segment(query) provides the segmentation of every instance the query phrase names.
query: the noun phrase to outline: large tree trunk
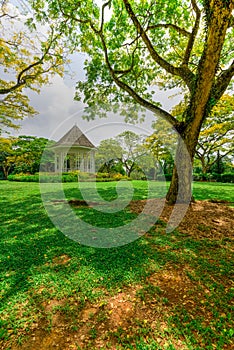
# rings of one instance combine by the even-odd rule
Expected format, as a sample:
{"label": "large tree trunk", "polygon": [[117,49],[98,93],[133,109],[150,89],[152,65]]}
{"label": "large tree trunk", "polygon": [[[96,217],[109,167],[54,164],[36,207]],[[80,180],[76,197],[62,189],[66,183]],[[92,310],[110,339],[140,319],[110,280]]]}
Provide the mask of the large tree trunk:
{"label": "large tree trunk", "polygon": [[[210,2],[207,34],[206,41],[206,45],[202,56],[199,63],[195,83],[190,98],[190,103],[185,115],[186,127],[184,131],[180,132],[181,138],[178,144],[176,155],[175,166],[171,183],[167,196],[168,202],[172,204],[176,203],[188,203],[192,197],[191,187],[192,179],[192,165],[200,131],[202,124],[212,108],[217,101],[211,99],[212,94],[212,89],[215,83],[215,75],[218,68],[220,56],[233,7],[230,2],[225,2],[221,0],[215,0]],[[189,164],[189,156],[190,158],[190,167]]]}
{"label": "large tree trunk", "polygon": [[192,192],[191,188],[192,180],[192,169],[194,154],[194,148],[193,144],[188,141],[186,142],[190,138],[186,138],[184,141],[181,137],[179,137],[178,144],[176,152],[175,163],[173,170],[172,180],[166,198],[169,204],[182,203],[190,203],[192,198]]}

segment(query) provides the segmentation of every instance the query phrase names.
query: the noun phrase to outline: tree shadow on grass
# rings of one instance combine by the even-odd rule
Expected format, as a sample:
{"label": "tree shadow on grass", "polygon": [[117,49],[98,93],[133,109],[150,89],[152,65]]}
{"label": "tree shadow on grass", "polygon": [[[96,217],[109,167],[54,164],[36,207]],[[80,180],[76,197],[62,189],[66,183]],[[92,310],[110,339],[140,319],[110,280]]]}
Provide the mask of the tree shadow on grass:
{"label": "tree shadow on grass", "polygon": [[[71,288],[80,290],[84,289],[83,293],[87,293],[89,288],[96,287],[101,284],[106,287],[113,288],[118,284],[137,283],[148,274],[147,267],[153,258],[160,268],[169,259],[175,259],[175,254],[166,255],[147,244],[141,239],[121,247],[107,249],[87,247],[73,241],[66,237],[58,230],[54,226],[48,217],[41,201],[40,195],[28,195],[22,200],[15,200],[13,204],[8,203],[1,225],[1,236],[0,247],[2,256],[1,271],[3,282],[3,289],[2,304],[7,303],[11,297],[16,297],[17,293],[26,292],[41,285],[49,286],[56,288],[60,284],[60,294],[64,284],[66,292]],[[68,255],[71,259],[69,263],[58,270],[53,265],[53,259],[63,254]],[[82,275],[86,280],[85,288],[82,287]],[[6,202],[1,204],[5,207]]]}

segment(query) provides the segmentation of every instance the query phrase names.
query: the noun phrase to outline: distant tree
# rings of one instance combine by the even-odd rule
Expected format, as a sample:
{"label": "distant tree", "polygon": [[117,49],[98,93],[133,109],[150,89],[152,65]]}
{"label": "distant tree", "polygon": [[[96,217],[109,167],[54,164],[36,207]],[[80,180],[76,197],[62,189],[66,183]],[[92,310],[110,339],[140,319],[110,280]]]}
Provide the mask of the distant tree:
{"label": "distant tree", "polygon": [[149,152],[143,144],[144,137],[136,134],[131,131],[126,131],[112,138],[101,141],[96,154],[96,164],[99,171],[105,171],[109,173],[118,171],[125,174],[130,177],[133,171],[141,172],[140,165],[144,165],[147,170],[149,167],[149,163],[151,160],[146,157]]}
{"label": "distant tree", "polygon": [[158,119],[157,121],[153,123],[153,127],[156,131],[154,133],[146,138],[144,143],[146,148],[151,152],[154,157],[154,179],[156,179],[157,173],[161,174],[161,169],[165,173],[172,173],[174,163],[173,159],[174,159],[176,147],[178,139],[177,135],[175,131],[171,126],[171,125],[163,120]]}
{"label": "distant tree", "polygon": [[121,146],[118,141],[112,138],[101,141],[99,146],[98,146],[95,158],[96,160],[96,169],[98,169],[98,171],[103,172],[111,173],[112,169],[117,166],[121,163],[122,156],[123,154],[123,150]]}
{"label": "distant tree", "polygon": [[0,137],[0,170],[1,168],[4,175],[4,176],[7,180],[7,178],[9,174],[13,169],[15,164],[15,155],[13,147],[14,141],[15,143],[15,138],[11,137],[12,138],[8,138]]}
{"label": "distant tree", "polygon": [[[8,138],[0,137],[0,167],[3,171],[5,178],[7,178],[10,172],[20,173],[20,172],[33,174],[39,171],[40,167],[45,169],[48,168],[48,165],[53,166],[54,160],[54,155],[52,151],[50,151],[49,146],[54,144],[54,141],[51,141],[44,138],[40,138],[33,136],[27,136],[23,135],[18,137],[10,137]],[[43,159],[41,158],[43,153]]]}
{"label": "distant tree", "polygon": [[202,166],[202,170],[203,174],[207,174],[216,164],[216,169],[219,174],[221,170],[222,159],[228,155],[234,153],[234,96],[224,95],[217,104],[214,108],[211,116],[207,118],[205,123],[200,133],[200,134],[196,151],[196,156],[200,161]]}
{"label": "distant tree", "polygon": [[[40,167],[47,164],[41,164],[47,162],[54,163],[54,157],[53,152],[49,150],[48,146],[53,144],[53,141],[49,141],[44,138],[40,138],[32,136],[27,136],[23,135],[15,139],[12,146],[14,151],[13,153],[14,157],[14,171],[18,173],[20,172],[33,174],[39,171]],[[46,148],[46,154],[43,153],[45,148]],[[42,155],[43,154],[43,159],[41,159]]]}
{"label": "distant tree", "polygon": [[123,150],[122,157],[120,160],[126,172],[126,175],[130,177],[132,172],[135,170],[140,171],[141,171],[140,166],[141,163],[142,165],[142,158],[148,154],[147,150],[143,145],[143,143],[144,137],[135,133],[131,131],[125,131],[117,136],[116,139],[119,143],[121,146]]}

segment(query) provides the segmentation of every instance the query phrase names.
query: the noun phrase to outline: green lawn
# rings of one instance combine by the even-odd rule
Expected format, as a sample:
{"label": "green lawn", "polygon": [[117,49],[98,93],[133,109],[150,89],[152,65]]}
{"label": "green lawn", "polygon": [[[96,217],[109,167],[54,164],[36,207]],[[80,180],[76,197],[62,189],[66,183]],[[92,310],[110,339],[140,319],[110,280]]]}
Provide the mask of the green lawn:
{"label": "green lawn", "polygon": [[[60,328],[64,337],[62,349],[88,349],[134,349],[194,349],[232,349],[234,330],[232,317],[234,289],[233,282],[233,243],[230,238],[210,239],[198,239],[175,231],[169,234],[165,234],[165,225],[161,220],[152,228],[148,234],[130,244],[117,248],[105,249],[82,246],[66,237],[54,227],[47,215],[41,200],[38,183],[20,183],[1,181],[0,186],[1,199],[0,210],[1,253],[0,257],[1,289],[1,327],[2,349],[12,349],[11,343],[23,344],[31,341],[32,333],[39,337],[38,327],[44,331],[43,337],[52,339],[58,315],[61,319]],[[194,183],[193,190],[195,199],[216,199],[234,202],[234,184]],[[136,216],[128,210],[123,210],[111,220],[104,216],[95,216],[96,223],[112,227],[131,220]],[[116,197],[115,183],[98,183],[99,194],[110,201]],[[65,183],[64,188],[67,199],[82,198],[75,183]],[[134,185],[134,199],[147,198],[147,188],[144,182],[136,181]],[[154,182],[150,196],[161,197],[165,195],[165,190],[161,183]],[[129,315],[120,308],[114,306],[119,297],[128,298],[125,302],[129,307]],[[86,207],[80,207],[74,211],[85,220],[89,220],[90,210]],[[84,334],[84,344],[80,345],[80,333]],[[122,322],[117,323],[118,317],[122,318]],[[87,192],[91,185],[87,183]]]}
{"label": "green lawn", "polygon": [[211,182],[210,183],[204,182],[194,182],[193,187],[193,193],[196,200],[213,200],[211,199],[225,200],[231,202],[233,205],[234,201],[234,184],[225,183],[225,184],[221,183]]}

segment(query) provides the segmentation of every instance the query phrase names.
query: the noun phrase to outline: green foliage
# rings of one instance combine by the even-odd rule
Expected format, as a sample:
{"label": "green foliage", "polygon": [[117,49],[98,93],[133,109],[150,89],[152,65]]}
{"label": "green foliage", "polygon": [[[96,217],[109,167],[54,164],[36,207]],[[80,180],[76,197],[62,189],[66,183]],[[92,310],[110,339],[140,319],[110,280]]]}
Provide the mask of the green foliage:
{"label": "green foliage", "polygon": [[110,173],[106,173],[98,172],[96,176],[97,179],[102,178],[109,178],[110,177]]}
{"label": "green foliage", "polygon": [[18,174],[16,175],[9,175],[8,178],[9,181],[26,182],[39,182],[39,175],[28,175],[22,174]]}
{"label": "green foliage", "polygon": [[14,154],[13,145],[15,141],[15,138],[6,138],[0,137],[0,170],[2,171],[4,179],[5,177],[6,179],[8,175],[13,168],[15,159]]}
{"label": "green foliage", "polygon": [[110,138],[111,139],[102,140],[99,145],[97,151],[95,155],[96,164],[96,168],[98,171],[103,173],[106,172],[110,174],[113,169],[114,166],[118,164],[118,163],[122,158],[123,150],[121,146],[117,140],[116,139]]}
{"label": "green foliage", "polygon": [[225,183],[234,183],[234,173],[223,173],[225,174],[221,174],[217,179],[217,181]]}
{"label": "green foliage", "polygon": [[153,123],[154,133],[146,138],[144,142],[145,147],[148,149],[153,156],[155,170],[154,175],[154,179],[163,180],[163,176],[162,171],[164,174],[168,174],[172,173],[174,162],[173,157],[174,159],[177,142],[178,136],[175,131],[170,124],[160,119],[158,119]]}
{"label": "green foliage", "polygon": [[20,91],[15,91],[7,94],[0,102],[0,135],[4,129],[4,132],[10,128],[18,129],[20,126],[19,121],[27,117],[32,117],[37,114],[34,108],[29,105],[29,98]]}
{"label": "green foliage", "polygon": [[[39,171],[40,167],[42,170],[54,162],[54,153],[48,148],[55,143],[54,142],[44,138],[37,138],[39,137],[20,135],[14,143],[15,167],[14,172],[17,173],[21,173],[21,172],[33,174]],[[43,159],[41,158],[43,153]]]}
{"label": "green foliage", "polygon": [[14,174],[8,175],[8,180],[10,181],[25,182],[40,182],[38,181],[45,183],[57,183],[61,182],[65,183],[74,182],[110,182],[124,180],[130,180],[127,176],[120,174],[116,173],[111,175],[103,173],[99,173],[96,178],[95,174],[85,173],[70,172],[68,173],[63,173],[62,175],[47,173],[49,174],[44,174],[42,173],[39,177],[39,174],[35,174],[33,175],[21,173],[22,174]]}
{"label": "green foliage", "polygon": [[233,183],[234,181],[234,174],[233,172],[231,173],[225,173],[221,174],[217,173],[209,173],[205,174],[201,173],[194,173],[193,176],[194,181],[215,181],[225,183]]}
{"label": "green foliage", "polygon": [[[23,135],[16,138],[0,138],[0,166],[3,170],[6,178],[10,172],[19,173],[25,173],[34,174],[40,170],[42,171],[49,167],[53,167],[54,158],[54,154],[49,148],[50,144],[51,145],[55,143],[44,138],[40,138],[32,136],[27,136]],[[43,161],[41,158],[43,153]]]}
{"label": "green foliage", "polygon": [[[212,113],[206,120],[204,124],[200,133],[199,139],[196,152],[196,157],[200,160],[202,167],[204,173],[206,173],[216,166],[220,167],[223,158],[230,154],[233,154],[234,150],[234,144],[233,140],[234,134],[234,123],[233,119],[234,101],[234,96],[224,95],[213,109]],[[222,173],[221,169],[216,169],[216,172]]]}
{"label": "green foliage", "polygon": [[[49,83],[49,79],[56,74],[63,76],[63,64],[67,61],[66,54],[66,50],[62,48],[61,44],[64,39],[62,40],[61,33],[57,32],[56,28],[47,24],[46,30],[36,23],[35,18],[30,18],[25,6],[22,8],[15,5],[14,1],[7,0],[0,3],[0,25],[1,29],[0,42],[0,61],[3,72],[0,81],[0,95],[5,97],[1,98],[0,107],[0,134],[2,130],[6,131],[10,128],[19,128],[19,121],[27,117],[32,117],[37,113],[34,108],[30,106],[29,99],[23,92],[23,88],[28,88],[38,92],[43,85]],[[27,4],[27,9],[33,15],[30,4]],[[41,35],[40,31],[43,31],[43,35]]]}
{"label": "green foliage", "polygon": [[166,180],[167,181],[171,181],[172,179],[172,174],[166,174],[162,175],[158,175],[157,178],[158,181],[162,181]]}
{"label": "green foliage", "polygon": [[76,175],[72,174],[63,174],[62,176],[54,174],[50,175],[42,175],[36,174],[32,175],[28,174],[16,174],[14,175],[9,175],[8,178],[9,181],[26,182],[44,182],[48,183],[71,182],[78,182],[78,178],[76,173]]}
{"label": "green foliage", "polygon": [[[130,177],[137,179],[145,178],[143,170],[147,169],[148,170],[153,163],[151,157],[149,157],[149,153],[143,144],[143,136],[137,134],[131,131],[126,131],[112,138],[101,141],[96,154],[96,167],[99,172],[107,172],[110,176],[114,177],[114,174],[121,174]],[[144,166],[144,169],[141,168]],[[133,172],[135,173],[133,176]]]}
{"label": "green foliage", "polygon": [[[222,161],[234,152],[234,145],[233,141],[234,131],[233,113],[234,107],[234,97],[225,93],[213,108],[212,112],[206,119],[202,126],[196,150],[196,154],[195,156],[200,162],[205,179],[207,173],[214,172],[221,173],[225,170],[225,166],[222,166]],[[187,101],[183,101],[174,107],[172,113],[180,117],[185,112]]]}

